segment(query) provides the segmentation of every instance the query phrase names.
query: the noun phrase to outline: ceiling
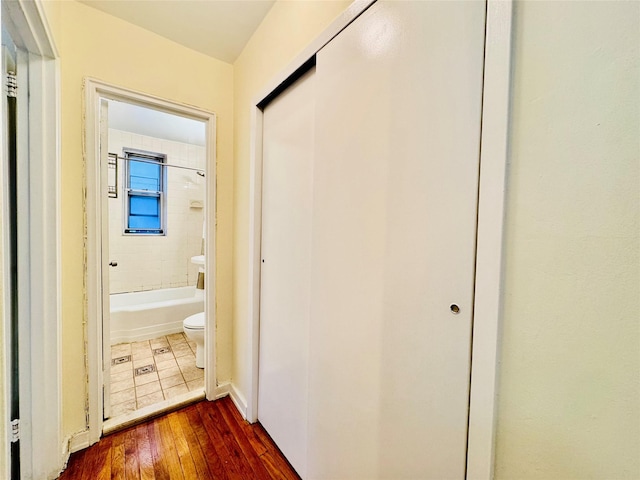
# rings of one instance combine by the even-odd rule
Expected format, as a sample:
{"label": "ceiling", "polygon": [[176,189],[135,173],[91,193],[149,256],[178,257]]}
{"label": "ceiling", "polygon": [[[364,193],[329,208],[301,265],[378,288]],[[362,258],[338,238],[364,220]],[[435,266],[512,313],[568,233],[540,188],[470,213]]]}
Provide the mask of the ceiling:
{"label": "ceiling", "polygon": [[108,126],[118,130],[194,145],[205,146],[205,122],[194,120],[148,108],[138,106],[124,102],[114,101],[109,101],[108,116]]}
{"label": "ceiling", "polygon": [[87,5],[153,32],[182,45],[217,59],[230,63],[235,61],[254,32],[275,2],[274,0],[102,0],[79,0]]}

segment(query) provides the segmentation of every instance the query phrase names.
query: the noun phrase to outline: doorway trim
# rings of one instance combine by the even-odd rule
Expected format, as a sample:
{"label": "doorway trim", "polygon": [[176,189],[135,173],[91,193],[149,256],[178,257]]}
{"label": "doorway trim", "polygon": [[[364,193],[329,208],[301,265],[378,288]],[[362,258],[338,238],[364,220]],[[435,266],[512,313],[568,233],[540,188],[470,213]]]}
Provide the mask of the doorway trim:
{"label": "doorway trim", "polygon": [[497,412],[498,375],[503,296],[503,268],[506,176],[509,153],[510,113],[513,19],[513,0],[488,0],[485,36],[485,56],[480,162],[474,311],[467,458],[467,479],[489,480],[493,479],[495,459],[495,439]]}
{"label": "doorway trim", "polygon": [[[20,297],[18,305],[20,322],[19,331],[19,385],[12,387],[7,376],[3,389],[18,388],[20,399],[20,469],[22,478],[54,478],[61,470],[66,459],[66,446],[62,440],[61,343],[60,219],[60,153],[59,148],[60,126],[60,101],[58,52],[41,1],[18,0],[13,2],[2,2],[1,22],[17,48],[18,106],[21,112],[18,117],[18,208],[21,213],[18,220],[18,243],[23,247],[19,253],[18,264]],[[0,478],[10,478],[10,462],[2,462],[7,470],[0,470]],[[3,309],[7,311],[8,290],[4,289]],[[2,348],[0,355],[6,358],[7,348]],[[9,333],[6,327],[9,320],[5,315],[5,335]],[[5,396],[4,412],[10,404]],[[3,460],[9,460],[5,452],[1,452]],[[5,376],[9,367],[5,364]]]}
{"label": "doorway trim", "polygon": [[[102,277],[101,244],[103,236],[99,141],[100,123],[100,99],[121,101],[204,122],[206,126],[206,187],[205,210],[206,239],[205,246],[205,272],[216,272],[216,147],[216,117],[214,113],[195,107],[175,102],[114,85],[92,78],[84,78],[84,155],[86,171],[86,197],[85,220],[87,230],[86,247],[86,278],[87,332],[88,406],[88,438],[78,442],[72,450],[77,450],[97,442],[102,436],[104,399],[102,394],[103,372],[102,293]],[[215,273],[208,273],[205,306],[205,395],[208,400],[216,399],[216,328],[216,294]]]}
{"label": "doorway trim", "polygon": [[[487,0],[481,136],[474,309],[466,479],[489,480],[493,479],[496,417],[496,396],[498,389],[498,363],[502,302],[503,240],[511,83],[511,43],[513,28],[513,0]],[[262,190],[262,142],[263,110],[265,102],[274,97],[290,79],[314,57],[316,53],[366,10],[376,0],[357,0],[307,47],[300,55],[274,78],[252,104],[251,123],[248,277],[248,345],[251,380],[245,404],[240,393],[236,393],[234,401],[250,423],[258,420],[258,389],[261,256]]]}

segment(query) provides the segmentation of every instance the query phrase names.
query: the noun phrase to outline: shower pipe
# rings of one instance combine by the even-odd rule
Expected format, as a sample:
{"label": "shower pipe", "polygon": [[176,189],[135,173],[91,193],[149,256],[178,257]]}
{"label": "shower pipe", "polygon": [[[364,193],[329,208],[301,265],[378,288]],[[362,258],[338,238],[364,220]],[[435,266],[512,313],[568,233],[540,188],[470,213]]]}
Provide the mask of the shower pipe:
{"label": "shower pipe", "polygon": [[117,160],[129,161],[133,161],[158,165],[165,167],[170,167],[183,169],[187,170],[194,171],[200,176],[204,177],[205,173],[202,170],[190,167],[179,165],[173,164],[161,163],[157,161],[143,159],[138,157],[132,158],[117,156]]}

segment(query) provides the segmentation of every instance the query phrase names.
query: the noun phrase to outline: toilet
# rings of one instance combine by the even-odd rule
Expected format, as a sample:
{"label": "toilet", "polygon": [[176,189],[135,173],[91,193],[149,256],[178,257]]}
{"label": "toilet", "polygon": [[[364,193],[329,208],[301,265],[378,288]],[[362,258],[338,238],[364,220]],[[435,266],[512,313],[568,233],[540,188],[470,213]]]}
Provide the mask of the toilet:
{"label": "toilet", "polygon": [[205,314],[203,311],[192,315],[184,319],[183,324],[183,329],[185,334],[189,340],[195,342],[197,347],[196,354],[196,368],[204,368],[204,336]]}

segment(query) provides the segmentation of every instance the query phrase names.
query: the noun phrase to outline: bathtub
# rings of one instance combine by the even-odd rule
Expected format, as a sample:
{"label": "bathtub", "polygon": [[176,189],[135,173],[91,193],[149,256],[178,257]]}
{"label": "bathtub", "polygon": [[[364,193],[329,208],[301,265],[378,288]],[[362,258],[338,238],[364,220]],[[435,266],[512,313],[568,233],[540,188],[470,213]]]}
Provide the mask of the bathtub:
{"label": "bathtub", "polygon": [[169,334],[183,331],[182,322],[187,316],[204,311],[204,295],[202,290],[196,290],[195,286],[184,287],[138,292],[114,294],[110,295],[110,338],[111,344],[146,340]]}

